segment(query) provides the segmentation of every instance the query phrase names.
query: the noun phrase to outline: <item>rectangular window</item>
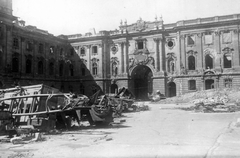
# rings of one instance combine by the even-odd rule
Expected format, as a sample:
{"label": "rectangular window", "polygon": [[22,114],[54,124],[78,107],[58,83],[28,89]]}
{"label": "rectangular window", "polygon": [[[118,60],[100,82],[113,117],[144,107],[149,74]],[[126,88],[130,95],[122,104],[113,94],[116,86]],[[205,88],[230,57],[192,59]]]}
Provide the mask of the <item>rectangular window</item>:
{"label": "rectangular window", "polygon": [[27,42],[26,46],[26,50],[31,51],[33,50],[33,44],[31,42]]}
{"label": "rectangular window", "polygon": [[232,79],[225,79],[224,82],[224,86],[227,88],[232,88]]}
{"label": "rectangular window", "polygon": [[93,54],[97,54],[98,53],[97,48],[97,46],[93,46],[92,48],[92,52]]}
{"label": "rectangular window", "polygon": [[196,80],[189,80],[189,90],[196,90]]}
{"label": "rectangular window", "polygon": [[39,46],[39,53],[43,53],[43,44],[40,43]]}
{"label": "rectangular window", "polygon": [[137,44],[138,49],[144,49],[144,46],[143,41],[138,41]]}
{"label": "rectangular window", "polygon": [[232,41],[231,32],[229,31],[224,31],[222,37],[223,43],[231,43]]}
{"label": "rectangular window", "polygon": [[213,44],[213,37],[211,33],[205,33],[204,38],[205,45]]}
{"label": "rectangular window", "polygon": [[19,42],[17,38],[14,38],[13,41],[13,48],[15,49],[19,49]]}
{"label": "rectangular window", "polygon": [[187,36],[187,45],[194,45],[195,43],[195,36],[193,35],[189,35],[191,36]]}

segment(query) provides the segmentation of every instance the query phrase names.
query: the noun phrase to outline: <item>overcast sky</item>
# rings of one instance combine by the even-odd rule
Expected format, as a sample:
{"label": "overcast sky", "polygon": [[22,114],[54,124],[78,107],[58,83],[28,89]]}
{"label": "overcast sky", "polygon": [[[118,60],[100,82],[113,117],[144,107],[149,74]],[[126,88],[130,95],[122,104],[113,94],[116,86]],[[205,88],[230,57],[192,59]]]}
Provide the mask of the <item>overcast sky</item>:
{"label": "overcast sky", "polygon": [[240,0],[13,0],[13,15],[18,17],[26,21],[26,25],[32,25],[36,26],[40,29],[46,30],[50,33],[57,35],[63,34],[67,35],[80,33],[83,34],[87,32],[92,28],[95,28],[96,32],[103,30],[114,30],[119,28],[121,19],[129,24],[135,23],[140,17],[145,21],[154,21],[156,16],[158,17],[162,16],[165,23],[172,23],[183,20],[225,15],[234,14],[240,14]]}

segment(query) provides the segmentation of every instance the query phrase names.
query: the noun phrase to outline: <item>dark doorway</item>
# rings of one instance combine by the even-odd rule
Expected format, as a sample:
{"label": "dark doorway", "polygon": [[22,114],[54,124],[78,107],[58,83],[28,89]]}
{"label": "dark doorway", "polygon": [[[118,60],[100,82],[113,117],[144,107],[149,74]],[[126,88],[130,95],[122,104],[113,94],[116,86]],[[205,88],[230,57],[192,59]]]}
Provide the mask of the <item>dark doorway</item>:
{"label": "dark doorway", "polygon": [[144,100],[148,100],[148,93],[151,93],[152,91],[152,72],[150,68],[144,65],[139,65],[134,69],[132,73],[133,84],[133,91],[136,99]]}
{"label": "dark doorway", "polygon": [[115,84],[111,84],[111,93],[113,94],[117,94],[118,90],[118,86]]}
{"label": "dark doorway", "polygon": [[169,84],[168,82],[168,97],[172,97],[176,96],[176,84],[174,82],[170,82]]}
{"label": "dark doorway", "polygon": [[205,88],[206,90],[210,89],[214,89],[214,80],[212,79],[209,79],[205,80]]}

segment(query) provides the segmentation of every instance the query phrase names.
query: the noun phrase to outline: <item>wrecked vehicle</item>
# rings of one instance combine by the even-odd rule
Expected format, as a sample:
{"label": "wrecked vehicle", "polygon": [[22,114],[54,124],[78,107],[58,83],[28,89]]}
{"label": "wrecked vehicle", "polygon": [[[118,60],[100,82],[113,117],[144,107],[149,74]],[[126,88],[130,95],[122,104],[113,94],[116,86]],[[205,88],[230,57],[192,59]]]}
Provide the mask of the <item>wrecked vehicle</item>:
{"label": "wrecked vehicle", "polygon": [[134,95],[126,88],[124,87],[122,88],[121,88],[117,94],[110,94],[109,93],[108,98],[110,102],[110,105],[112,105],[113,111],[116,116],[120,116],[122,112],[126,112],[130,109],[133,109],[134,111],[134,107],[132,107],[133,103],[134,103],[135,99]]}
{"label": "wrecked vehicle", "polygon": [[71,121],[75,120],[79,123],[85,115],[91,125],[95,124],[104,123],[108,124],[113,121],[112,115],[112,111],[110,105],[102,103],[104,99],[100,102],[96,101],[99,93],[98,92],[92,97],[90,99],[86,96],[82,95],[78,95],[67,93],[68,94],[62,93],[57,89],[50,87],[41,84],[32,86],[18,87],[0,90],[0,126],[1,132],[4,130],[9,132],[13,130],[19,129],[19,127],[28,125],[32,126],[36,129],[43,131],[47,131],[51,129],[60,128],[64,127],[67,128],[71,126]]}

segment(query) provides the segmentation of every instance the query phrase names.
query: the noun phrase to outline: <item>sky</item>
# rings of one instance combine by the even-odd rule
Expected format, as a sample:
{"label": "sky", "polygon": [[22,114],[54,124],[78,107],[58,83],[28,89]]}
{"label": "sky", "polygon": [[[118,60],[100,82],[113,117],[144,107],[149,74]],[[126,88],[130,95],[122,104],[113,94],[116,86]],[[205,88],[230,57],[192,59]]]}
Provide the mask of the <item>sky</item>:
{"label": "sky", "polygon": [[127,24],[132,24],[141,18],[145,21],[154,21],[156,16],[159,19],[161,15],[165,24],[172,23],[183,20],[225,15],[236,14],[240,14],[240,0],[13,0],[13,15],[18,17],[26,22],[26,25],[33,25],[40,29],[45,30],[57,36],[62,34],[66,35],[77,34],[84,34],[93,28],[98,32],[104,30],[112,30],[119,29],[120,21],[127,21]]}

